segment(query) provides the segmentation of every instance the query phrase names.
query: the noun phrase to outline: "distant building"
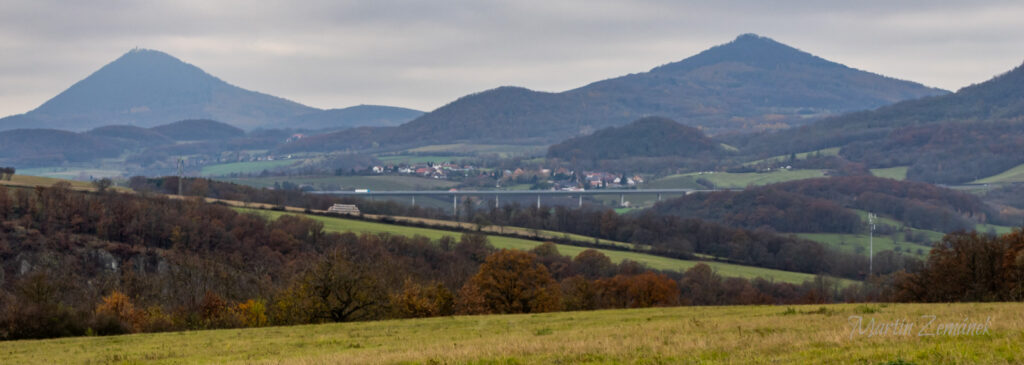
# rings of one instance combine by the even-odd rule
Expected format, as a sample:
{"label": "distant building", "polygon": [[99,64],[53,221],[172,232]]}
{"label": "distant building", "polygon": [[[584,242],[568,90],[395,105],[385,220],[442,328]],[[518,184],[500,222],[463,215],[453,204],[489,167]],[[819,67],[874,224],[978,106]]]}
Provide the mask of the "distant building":
{"label": "distant building", "polygon": [[327,211],[330,213],[342,214],[353,215],[359,215],[360,211],[356,205],[346,204],[333,204]]}

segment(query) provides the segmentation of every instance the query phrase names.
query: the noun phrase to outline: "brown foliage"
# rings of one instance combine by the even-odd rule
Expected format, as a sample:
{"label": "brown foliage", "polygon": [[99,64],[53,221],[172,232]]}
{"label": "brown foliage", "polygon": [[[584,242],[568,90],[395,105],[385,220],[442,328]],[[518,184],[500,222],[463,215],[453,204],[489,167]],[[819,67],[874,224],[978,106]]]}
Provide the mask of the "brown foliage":
{"label": "brown foliage", "polygon": [[460,312],[470,314],[493,313],[532,313],[558,310],[560,305],[559,292],[547,269],[536,261],[536,256],[528,252],[509,250],[501,250],[487,257],[477,273],[468,281],[460,292]]}
{"label": "brown foliage", "polygon": [[918,273],[898,275],[895,283],[897,300],[935,302],[1020,300],[1024,283],[1022,251],[1022,234],[1020,230],[997,238],[975,232],[967,233],[960,232],[947,235],[933,247],[927,263]]}
{"label": "brown foliage", "polygon": [[580,275],[576,275],[565,279],[561,282],[563,305],[564,310],[592,310],[601,308],[601,292],[596,282],[587,279]]}
{"label": "brown foliage", "polygon": [[588,249],[579,253],[573,260],[573,262],[579,272],[585,277],[589,279],[593,279],[610,276],[616,271],[615,265],[611,261],[606,255],[594,249]]}
{"label": "brown foliage", "polygon": [[145,313],[136,310],[130,299],[125,294],[115,290],[103,298],[101,303],[96,307],[95,312],[98,316],[108,316],[117,321],[125,332],[140,332],[145,321]]}
{"label": "brown foliage", "polygon": [[411,280],[407,280],[401,293],[397,294],[391,296],[391,306],[393,318],[412,318],[451,315],[455,313],[454,294],[440,283],[436,283],[432,285],[420,285],[415,283]]}
{"label": "brown foliage", "polygon": [[604,301],[606,306],[616,308],[636,308],[677,305],[679,301],[679,290],[675,281],[662,274],[656,274],[649,271],[642,274],[630,276],[618,275],[612,278],[598,281]]}

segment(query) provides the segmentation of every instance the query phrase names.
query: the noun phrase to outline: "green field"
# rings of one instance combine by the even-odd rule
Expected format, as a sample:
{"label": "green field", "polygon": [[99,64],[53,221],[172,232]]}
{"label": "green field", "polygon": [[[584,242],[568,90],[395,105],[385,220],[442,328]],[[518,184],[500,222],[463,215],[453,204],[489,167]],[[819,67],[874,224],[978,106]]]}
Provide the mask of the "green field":
{"label": "green field", "polygon": [[389,156],[377,156],[377,159],[385,163],[402,164],[400,163],[410,164],[433,163],[438,164],[457,161],[469,158],[465,156],[443,155],[391,155]]}
{"label": "green field", "polygon": [[995,232],[997,235],[1001,235],[1013,232],[1015,227],[987,224],[978,224],[975,228],[976,231],[983,233],[988,233],[991,231]]}
{"label": "green field", "polygon": [[225,176],[233,173],[244,174],[252,174],[259,173],[265,170],[272,170],[276,168],[291,165],[300,161],[298,160],[274,160],[272,161],[261,161],[241,162],[220,164],[204,166],[201,170],[201,175],[206,176]]}
{"label": "green field", "polygon": [[432,145],[420,147],[407,150],[406,152],[420,154],[418,153],[436,154],[447,153],[470,154],[496,154],[503,157],[531,155],[542,155],[546,152],[547,146],[533,145],[497,145],[475,144],[457,143],[459,144]]}
{"label": "green field", "polygon": [[665,188],[682,188],[703,189],[707,188],[695,182],[699,179],[708,180],[718,188],[744,188],[748,186],[757,186],[790,181],[821,177],[825,176],[826,170],[811,169],[813,170],[780,170],[768,172],[734,173],[721,172],[705,173],[692,173],[672,175],[651,181],[642,187],[646,189]]}
{"label": "green field", "polygon": [[[869,234],[819,233],[795,233],[799,237],[818,242],[845,252],[867,255],[869,248]],[[907,241],[904,233],[900,231],[889,235],[881,235],[876,233],[874,239],[874,251],[895,250],[893,251],[908,253],[923,259],[926,258],[931,249],[929,245]],[[888,217],[878,217],[877,223],[910,230],[914,234],[923,234],[927,239],[929,243],[940,241],[945,234],[940,232],[909,227],[902,222]],[[994,232],[1001,235],[1012,232],[1014,227],[986,224],[977,224],[974,230],[984,233]],[[861,210],[851,209],[858,214],[866,228],[868,212]]]}
{"label": "green field", "polygon": [[638,209],[634,208],[631,208],[625,207],[627,208],[615,208],[614,211],[618,214],[626,214]]}
{"label": "green field", "polygon": [[817,154],[819,156],[837,156],[840,150],[839,146],[815,151],[797,153],[795,155],[780,155],[760,160],[748,162],[742,165],[749,166],[769,162],[783,162],[788,160],[793,157],[798,160],[802,160],[806,159],[810,156]]}
{"label": "green field", "polygon": [[990,184],[1011,183],[1024,182],[1024,164],[1023,164],[996,175],[971,182],[970,184]]}
{"label": "green field", "polygon": [[[869,234],[812,233],[796,233],[796,235],[802,238],[821,243],[825,245],[839,250],[843,252],[860,254],[866,256],[869,254]],[[911,242],[905,241],[902,233],[896,233],[898,234],[882,236],[876,234],[874,238],[874,252],[876,253],[887,250],[891,250],[908,254],[922,259],[926,258],[932,247]]]}
{"label": "green field", "polygon": [[[417,364],[557,364],[580,363],[603,364],[763,364],[1018,364],[1024,362],[1024,303],[944,303],[940,304],[851,304],[796,306],[681,307],[506,315],[463,316],[281,327],[274,327],[0,342],[3,363],[20,364],[72,363],[76,364],[195,363],[250,364],[367,364],[390,363]],[[939,336],[938,325],[966,321],[986,326],[987,333]],[[898,320],[915,325],[908,331],[875,335],[859,331],[873,321],[880,326]]]}
{"label": "green field", "polygon": [[[800,283],[814,279],[814,275],[710,261],[696,261],[675,259],[634,252],[598,249],[616,263],[627,259],[644,264],[653,269],[682,272],[702,262],[706,263],[722,276],[750,278],[760,277],[781,282]],[[460,233],[436,229],[403,226],[349,219],[308,215],[307,217],[323,222],[325,230],[331,232],[347,232],[386,233],[409,236],[421,236],[434,240],[447,236],[458,237]],[[488,240],[495,248],[530,250],[543,242],[531,240],[491,235]],[[274,219],[284,214],[302,215],[303,214],[241,208],[235,208],[240,211],[258,214]],[[557,245],[559,252],[563,255],[574,257],[587,248],[568,245]],[[847,284],[852,281],[842,280]]]}
{"label": "green field", "polygon": [[274,187],[275,182],[280,183],[287,181],[297,184],[309,184],[321,189],[331,186],[337,186],[343,189],[365,189],[386,191],[391,190],[433,190],[450,188],[457,184],[450,181],[410,176],[402,176],[384,175],[382,176],[278,176],[243,178],[223,178],[219,180],[251,186],[258,188]]}
{"label": "green field", "polygon": [[899,167],[884,168],[874,169],[870,169],[870,171],[874,176],[882,178],[886,178],[898,180],[906,180],[908,166],[901,166]]}

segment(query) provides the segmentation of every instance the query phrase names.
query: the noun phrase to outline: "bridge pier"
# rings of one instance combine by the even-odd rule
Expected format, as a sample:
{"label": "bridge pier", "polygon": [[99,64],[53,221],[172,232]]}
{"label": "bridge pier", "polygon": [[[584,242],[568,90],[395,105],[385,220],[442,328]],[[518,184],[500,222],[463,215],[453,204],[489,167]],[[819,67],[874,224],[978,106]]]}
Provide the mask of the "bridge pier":
{"label": "bridge pier", "polygon": [[657,201],[661,201],[662,199],[662,194],[660,193],[658,194],[657,195]]}
{"label": "bridge pier", "polygon": [[457,211],[458,197],[457,195],[453,195],[453,216],[456,221],[458,220]]}
{"label": "bridge pier", "polygon": [[624,195],[626,194],[620,194],[620,207],[623,206],[624,206]]}
{"label": "bridge pier", "polygon": [[496,209],[499,208],[499,196],[501,195],[496,194],[495,197],[495,207]]}
{"label": "bridge pier", "polygon": [[578,207],[582,207],[583,201],[583,196],[581,193],[579,196],[579,202]]}
{"label": "bridge pier", "polygon": [[538,194],[537,197],[537,209],[540,209],[541,207],[541,195]]}
{"label": "bridge pier", "polygon": [[416,203],[415,196],[416,195],[412,195],[411,198],[411,206],[413,206],[414,207]]}

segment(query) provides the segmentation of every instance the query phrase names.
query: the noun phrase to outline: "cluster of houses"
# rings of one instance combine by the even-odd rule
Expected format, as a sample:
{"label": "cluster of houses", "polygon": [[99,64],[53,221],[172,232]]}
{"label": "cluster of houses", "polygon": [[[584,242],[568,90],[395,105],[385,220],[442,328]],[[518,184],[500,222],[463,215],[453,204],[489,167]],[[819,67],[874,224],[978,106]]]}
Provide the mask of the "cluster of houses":
{"label": "cluster of houses", "polygon": [[520,169],[502,171],[500,178],[515,182],[526,182],[532,180],[543,180],[550,184],[552,190],[571,190],[613,188],[623,188],[634,187],[644,182],[643,178],[639,176],[627,176],[623,174],[615,174],[607,172],[586,172],[579,174],[565,168],[560,168],[553,170],[544,168],[536,170],[526,170]]}
{"label": "cluster of houses", "polygon": [[409,165],[402,164],[398,165],[372,166],[370,170],[375,174],[379,174],[394,173],[408,175],[413,175],[438,179],[447,179],[449,175],[458,174],[465,176],[475,169],[472,165],[459,165],[451,163],[443,163],[439,164],[429,163],[422,163]]}
{"label": "cluster of houses", "polygon": [[624,174],[614,174],[606,172],[585,172],[583,177],[585,188],[591,189],[596,188],[619,188],[634,187],[644,182],[643,178],[637,175],[629,177]]}

